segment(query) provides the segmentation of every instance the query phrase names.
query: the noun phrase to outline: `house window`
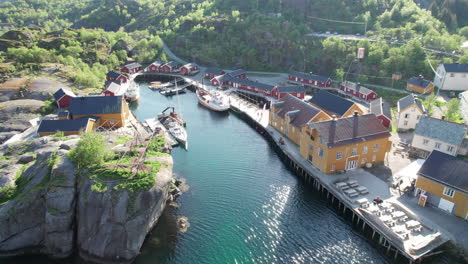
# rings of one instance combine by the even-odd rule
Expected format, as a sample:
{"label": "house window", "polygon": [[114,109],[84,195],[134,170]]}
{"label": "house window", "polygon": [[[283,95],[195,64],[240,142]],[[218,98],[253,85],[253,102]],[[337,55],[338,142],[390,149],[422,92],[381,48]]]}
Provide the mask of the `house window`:
{"label": "house window", "polygon": [[335,170],[335,166],[333,165],[331,165],[330,170],[330,171],[334,171]]}
{"label": "house window", "polygon": [[310,138],[313,142],[315,139],[313,135],[310,135]]}
{"label": "house window", "polygon": [[408,121],[404,121],[404,126],[407,126],[408,125]]}
{"label": "house window", "polygon": [[441,143],[435,143],[435,147],[436,149],[440,149],[441,145]]}
{"label": "house window", "polygon": [[443,193],[445,195],[449,197],[452,197],[453,199],[455,192],[453,189],[446,187],[445,187]]}
{"label": "house window", "polygon": [[365,159],[367,158],[363,158],[361,161],[361,164],[365,164],[367,160]]}
{"label": "house window", "polygon": [[368,152],[368,146],[367,145],[363,147],[362,154],[367,154]]}
{"label": "house window", "polygon": [[322,148],[320,147],[318,152],[318,156],[321,157],[323,157],[324,152]]}
{"label": "house window", "polygon": [[423,141],[423,145],[428,145],[429,141],[430,140],[424,139]]}
{"label": "house window", "polygon": [[405,114],[405,117],[406,119],[409,118],[410,114],[406,113],[408,114]]}
{"label": "house window", "polygon": [[342,152],[340,151],[338,152],[337,152],[336,156],[336,160],[340,160],[342,157]]}
{"label": "house window", "polygon": [[452,151],[453,153],[454,147],[453,146],[447,146],[447,151],[451,153]]}
{"label": "house window", "polygon": [[373,152],[377,152],[379,147],[379,145],[378,143],[374,144],[373,151]]}
{"label": "house window", "polygon": [[312,155],[308,155],[308,160],[311,161],[312,161]]}
{"label": "house window", "polygon": [[312,151],[314,150],[314,146],[313,145],[309,145],[309,150]]}
{"label": "house window", "polygon": [[373,155],[372,158],[372,162],[375,162],[376,160],[376,155]]}
{"label": "house window", "polygon": [[320,144],[323,144],[323,139],[320,135],[319,137],[319,140]]}
{"label": "house window", "polygon": [[353,148],[352,150],[352,154],[350,155],[355,156],[357,155],[357,148]]}

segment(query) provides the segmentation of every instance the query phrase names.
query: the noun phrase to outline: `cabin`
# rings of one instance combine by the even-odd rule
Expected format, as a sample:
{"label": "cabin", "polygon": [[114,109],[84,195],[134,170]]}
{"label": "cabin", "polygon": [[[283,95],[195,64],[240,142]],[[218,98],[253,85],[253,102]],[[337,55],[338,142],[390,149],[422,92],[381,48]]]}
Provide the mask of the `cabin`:
{"label": "cabin", "polygon": [[146,67],[144,71],[147,72],[159,72],[160,70],[160,68],[164,63],[160,61],[156,61],[152,63],[147,67]]}
{"label": "cabin", "polygon": [[331,117],[319,109],[307,103],[296,97],[289,94],[286,94],[279,102],[273,103],[270,109],[269,124],[286,137],[296,144],[300,146],[300,137],[302,128],[309,123],[331,119]]}
{"label": "cabin", "polygon": [[288,80],[294,82],[302,83],[306,85],[312,85],[322,87],[330,87],[332,83],[332,80],[328,77],[321,76],[309,73],[295,72],[291,72],[288,76]]}
{"label": "cabin", "polygon": [[210,80],[211,85],[216,86],[221,86],[232,85],[231,79],[232,81],[233,77],[228,73],[221,75],[219,75]]}
{"label": "cabin", "polygon": [[178,72],[178,70],[180,66],[180,64],[174,61],[170,61],[161,66],[160,69],[161,72],[169,73]]}
{"label": "cabin", "polygon": [[75,97],[71,100],[69,109],[72,119],[76,119],[88,117],[99,118],[96,125],[109,128],[117,128],[125,126],[130,114],[129,108],[123,96],[94,96],[92,97]]}
{"label": "cabin", "polygon": [[395,80],[400,80],[402,79],[403,73],[399,72],[394,72],[392,75],[392,79]]}
{"label": "cabin", "polygon": [[391,142],[389,139],[391,135],[387,128],[382,125],[380,121],[374,114],[360,115],[356,114],[350,117],[343,118],[311,123],[304,127],[302,131],[300,143],[300,151],[301,155],[316,167],[326,174],[339,172],[347,170],[352,170],[361,167],[383,162],[387,153],[391,150]]}
{"label": "cabin", "polygon": [[365,114],[359,105],[354,102],[339,96],[323,90],[321,90],[313,96],[308,102],[312,105],[320,109],[326,113],[331,116],[335,115],[338,118],[346,117],[351,116],[357,111],[359,115]]}
{"label": "cabin", "polygon": [[120,82],[120,81],[115,82],[113,81],[107,81],[106,84],[106,88],[101,95],[104,96],[115,96],[124,95],[126,91],[125,86],[121,85]]}
{"label": "cabin", "polygon": [[199,66],[195,63],[190,63],[183,65],[180,70],[180,73],[183,75],[193,75],[198,73],[199,71]]}
{"label": "cabin", "polygon": [[69,107],[71,98],[77,96],[68,88],[60,88],[60,89],[56,91],[53,95],[54,98],[59,108],[65,108]]}
{"label": "cabin", "polygon": [[411,77],[407,82],[407,89],[421,94],[429,94],[433,92],[434,88],[434,87],[433,83],[429,81],[424,79],[424,78],[420,76],[418,77]]}
{"label": "cabin", "polygon": [[440,64],[437,68],[436,73],[434,77],[434,85],[438,87],[440,90],[459,91],[464,91],[468,90],[468,64],[451,63],[453,64]]}
{"label": "cabin", "polygon": [[236,69],[238,70],[235,70],[228,73],[233,77],[237,78],[246,79],[247,77],[247,72],[245,70],[241,69]]}
{"label": "cabin", "polygon": [[92,132],[95,128],[95,119],[91,118],[81,118],[77,119],[70,119],[48,120],[42,120],[39,125],[37,132],[40,137],[46,136],[53,135],[60,132],[63,132],[65,136],[73,135],[77,135],[81,134],[85,132]]}
{"label": "cabin", "polygon": [[422,116],[416,126],[411,145],[411,151],[413,155],[423,158],[428,157],[431,152],[435,150],[454,156],[461,154],[462,155],[467,154],[464,145],[468,127],[466,125],[448,121],[443,119],[438,119],[426,116]]}
{"label": "cabin", "polygon": [[391,113],[390,106],[382,97],[370,102],[370,112],[376,116],[381,122],[385,127],[390,128],[392,119]]}
{"label": "cabin", "polygon": [[398,131],[407,131],[411,129],[415,129],[417,124],[422,116],[426,114],[425,109],[422,103],[414,94],[411,94],[401,99],[397,103],[397,109],[398,113],[397,120],[397,127]]}
{"label": "cabin", "polygon": [[142,66],[139,63],[135,62],[134,63],[128,64],[121,68],[120,71],[123,72],[130,74],[132,74],[140,72],[142,70]]}
{"label": "cabin", "polygon": [[123,83],[127,83],[128,79],[127,76],[124,75],[116,72],[114,71],[109,71],[106,75],[106,80],[109,81],[119,81]]}
{"label": "cabin", "polygon": [[345,81],[340,85],[340,89],[348,94],[353,97],[358,98],[365,101],[371,101],[377,98],[377,93],[374,91],[361,85],[360,83],[354,83],[349,81]]}
{"label": "cabin", "polygon": [[304,86],[294,85],[296,86],[275,86],[272,91],[272,96],[278,99],[280,99],[289,94],[296,97],[300,99],[304,99],[305,95],[305,90]]}
{"label": "cabin", "polygon": [[204,78],[210,79],[210,80],[217,76],[224,75],[225,73],[226,72],[220,69],[212,68],[207,68],[204,73]]}
{"label": "cabin", "polygon": [[449,213],[462,218],[468,221],[468,161],[460,159],[434,149],[421,167],[417,174],[417,179],[415,185],[416,189],[416,193],[419,198],[419,204],[423,206],[427,204],[431,205]]}
{"label": "cabin", "polygon": [[266,84],[255,81],[254,81],[247,79],[232,77],[227,81],[228,85],[232,86],[235,88],[246,91],[258,94],[260,94],[268,96],[272,96],[272,94],[274,87],[273,85]]}

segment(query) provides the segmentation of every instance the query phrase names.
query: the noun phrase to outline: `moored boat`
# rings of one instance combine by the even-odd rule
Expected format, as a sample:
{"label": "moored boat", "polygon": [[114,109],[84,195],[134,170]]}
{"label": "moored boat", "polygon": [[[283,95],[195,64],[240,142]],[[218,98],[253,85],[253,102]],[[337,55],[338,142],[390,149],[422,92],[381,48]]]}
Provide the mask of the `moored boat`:
{"label": "moored boat", "polygon": [[151,82],[149,86],[148,87],[153,90],[157,90],[167,88],[172,86],[174,85],[170,82],[163,83],[159,81],[154,81],[156,82]]}
{"label": "moored boat", "polygon": [[[174,107],[167,107],[166,109],[161,112],[158,116],[158,119],[163,126],[168,130],[172,137],[173,137],[179,142],[184,145],[186,149],[188,148],[187,135],[187,133],[184,127],[185,123],[185,122],[175,111]],[[168,114],[164,112],[169,109],[172,109],[172,112]]]}
{"label": "moored boat", "polygon": [[176,88],[171,88],[161,89],[160,92],[162,95],[169,96],[178,94],[182,94],[186,92],[185,89],[186,88],[180,88],[174,87]]}
{"label": "moored boat", "polygon": [[198,98],[199,103],[209,109],[215,111],[221,112],[229,110],[230,106],[228,102],[223,97],[217,93],[212,93],[202,88],[198,88],[196,91],[196,94]]}
{"label": "moored boat", "polygon": [[138,101],[140,97],[140,89],[139,85],[132,82],[129,87],[125,93],[125,98],[129,101],[131,102]]}

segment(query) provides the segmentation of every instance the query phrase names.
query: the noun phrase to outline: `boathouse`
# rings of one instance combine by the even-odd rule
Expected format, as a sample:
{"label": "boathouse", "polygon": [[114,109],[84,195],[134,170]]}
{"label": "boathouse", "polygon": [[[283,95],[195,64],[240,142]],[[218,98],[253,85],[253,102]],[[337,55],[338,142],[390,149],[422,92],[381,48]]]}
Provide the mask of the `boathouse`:
{"label": "boathouse", "polygon": [[231,79],[227,81],[229,86],[230,85],[241,90],[242,90],[254,93],[268,96],[272,96],[272,92],[275,86],[267,84],[254,81],[247,79],[238,78],[232,77]]}
{"label": "boathouse", "polygon": [[220,69],[212,68],[207,68],[204,73],[204,78],[210,79],[210,80],[217,76],[224,75],[225,73],[226,72]]}
{"label": "boathouse", "polygon": [[174,61],[170,61],[161,66],[160,69],[161,72],[170,73],[177,72],[180,66],[180,64]]}
{"label": "boathouse", "polygon": [[307,103],[296,97],[289,94],[286,94],[279,102],[273,103],[270,109],[269,124],[285,136],[298,145],[300,144],[301,131],[304,126],[312,122],[327,120],[332,118],[319,109]]}
{"label": "boathouse", "polygon": [[146,67],[144,71],[147,72],[159,72],[160,70],[160,68],[164,63],[160,61],[156,61],[152,63],[147,67]]}
{"label": "boathouse", "polygon": [[418,175],[415,186],[419,199],[419,205],[424,206],[430,204],[447,212],[462,218],[468,221],[468,162],[458,158],[436,150],[433,150],[420,169],[417,174]]}
{"label": "boathouse", "polygon": [[278,99],[282,99],[285,95],[289,94],[296,97],[300,99],[304,99],[305,95],[305,90],[304,86],[297,85],[293,86],[275,86],[272,91],[272,96]]}
{"label": "boathouse", "polygon": [[342,97],[323,90],[321,90],[313,96],[308,102],[314,106],[322,110],[331,116],[334,115],[339,118],[344,117],[352,116],[356,110],[360,116],[364,113],[360,106],[354,102],[346,99]]}
{"label": "boathouse", "polygon": [[81,118],[77,119],[70,119],[48,120],[42,120],[39,125],[37,132],[40,137],[52,135],[61,132],[63,132],[65,136],[72,135],[78,135],[84,132],[92,132],[95,128],[95,119],[91,118]]}
{"label": "boathouse", "polygon": [[116,72],[114,71],[109,71],[106,75],[106,80],[109,81],[121,81],[122,83],[126,83],[128,80],[127,76],[124,75]]}
{"label": "boathouse", "polygon": [[61,88],[55,92],[53,96],[59,108],[65,108],[69,107],[71,98],[77,96],[68,88]]}
{"label": "boathouse", "polygon": [[142,70],[142,66],[139,63],[135,62],[134,63],[128,64],[121,68],[120,71],[123,72],[131,74],[137,73]]}
{"label": "boathouse", "polygon": [[335,173],[347,170],[352,170],[359,167],[370,166],[384,161],[386,153],[390,151],[391,146],[390,135],[387,128],[382,125],[380,121],[374,114],[360,115],[356,112],[353,116],[339,119],[335,118],[328,121],[317,122],[308,124],[302,131],[300,143],[300,151],[301,155],[324,173]]}
{"label": "boathouse", "polygon": [[348,94],[353,97],[358,98],[365,101],[369,101],[373,100],[377,98],[377,93],[370,89],[363,86],[359,83],[356,83],[348,81],[345,81],[341,84],[340,89]]}
{"label": "boathouse", "polygon": [[124,95],[125,91],[126,90],[124,86],[120,84],[120,81],[114,82],[116,81],[106,81],[106,85],[105,83],[106,88],[103,92],[102,95],[105,96],[115,96]]}
{"label": "boathouse", "polygon": [[312,85],[322,87],[327,87],[331,86],[332,82],[332,80],[328,77],[321,76],[309,73],[295,72],[291,72],[288,76],[288,80],[294,82],[298,83],[302,83],[306,85]]}
{"label": "boathouse", "polygon": [[391,119],[392,121],[390,106],[382,97],[379,98],[373,101],[371,101],[370,106],[370,111],[371,113],[376,115],[376,116],[382,123],[385,127],[389,128],[391,125]]}
{"label": "boathouse", "polygon": [[183,65],[180,70],[180,73],[183,75],[193,75],[199,72],[199,66],[195,63],[189,63],[184,65]]}
{"label": "boathouse", "polygon": [[235,70],[228,73],[233,77],[237,78],[246,79],[247,77],[247,72],[245,70],[241,69],[236,69],[238,70]]}
{"label": "boathouse", "polygon": [[219,75],[210,80],[211,85],[216,86],[224,86],[228,85],[232,86],[232,82],[230,81],[234,78],[228,73],[221,75]]}
{"label": "boathouse", "polygon": [[433,92],[434,88],[434,87],[433,83],[427,80],[426,80],[421,76],[417,77],[412,77],[408,80],[407,84],[407,88],[408,90],[417,92],[423,94],[428,94]]}
{"label": "boathouse", "polygon": [[110,128],[116,128],[124,126],[130,115],[130,110],[123,96],[93,96],[91,97],[75,97],[71,100],[69,109],[72,119],[77,119],[87,117],[98,117],[97,125]]}

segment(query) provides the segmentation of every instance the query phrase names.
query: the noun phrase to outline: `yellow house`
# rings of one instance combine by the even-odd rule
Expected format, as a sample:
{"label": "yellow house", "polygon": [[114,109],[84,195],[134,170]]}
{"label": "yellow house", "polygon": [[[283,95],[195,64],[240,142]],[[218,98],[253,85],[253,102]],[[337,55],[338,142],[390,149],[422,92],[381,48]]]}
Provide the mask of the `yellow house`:
{"label": "yellow house", "polygon": [[420,205],[430,204],[443,210],[449,213],[468,220],[468,161],[462,160],[451,155],[435,150],[431,153],[418,172],[418,177],[415,186],[416,187]]}
{"label": "yellow house", "polygon": [[112,128],[124,127],[130,115],[130,111],[128,105],[122,96],[90,96],[88,97],[75,97],[71,99],[69,110],[72,119],[77,119],[85,117],[93,117],[97,119],[97,126]]}
{"label": "yellow house", "polygon": [[300,145],[301,132],[302,128],[307,124],[318,121],[331,120],[330,116],[319,109],[291,95],[287,94],[282,98],[280,102],[273,103],[270,109],[269,124],[296,144]]}
{"label": "yellow house", "polygon": [[424,79],[420,76],[421,77],[412,77],[408,80],[407,85],[407,89],[413,91],[423,94],[427,94],[432,93],[434,89],[434,85],[433,83],[429,81]]}
{"label": "yellow house", "polygon": [[324,173],[332,173],[344,170],[350,170],[370,164],[374,164],[384,161],[386,153],[390,150],[391,146],[390,135],[387,128],[382,125],[380,121],[374,114],[360,115],[356,114],[351,117],[313,123],[305,127],[302,131],[301,138],[300,151],[301,155]]}
{"label": "yellow house", "polygon": [[65,136],[72,135],[78,135],[85,132],[92,132],[95,128],[95,119],[91,118],[81,118],[79,119],[70,119],[48,120],[42,120],[38,128],[37,132],[40,137],[47,136],[55,134],[59,132],[63,132]]}
{"label": "yellow house", "polygon": [[355,103],[342,97],[333,94],[324,90],[321,90],[313,96],[308,102],[315,107],[319,108],[326,113],[331,116],[335,115],[338,118],[351,116],[357,111],[359,115],[364,114],[364,110]]}

